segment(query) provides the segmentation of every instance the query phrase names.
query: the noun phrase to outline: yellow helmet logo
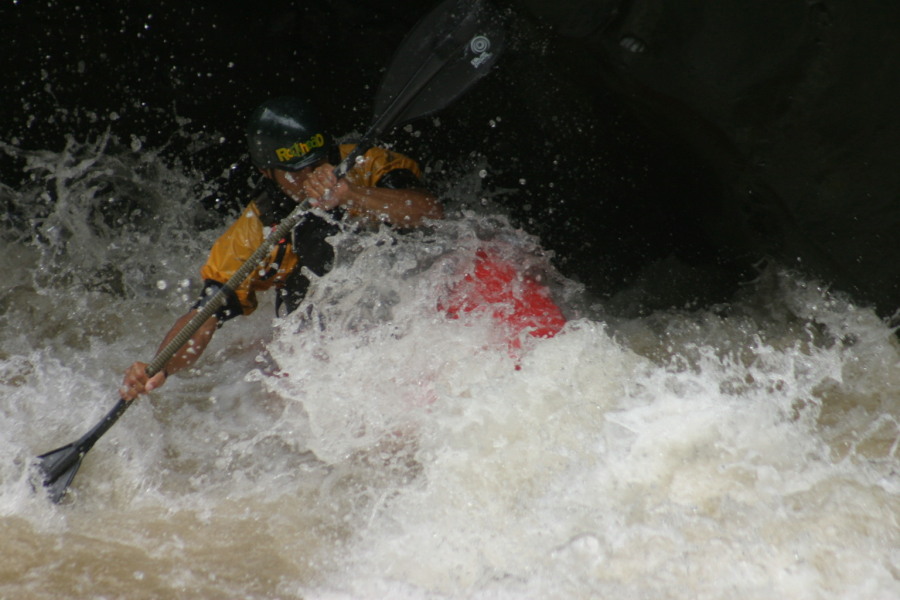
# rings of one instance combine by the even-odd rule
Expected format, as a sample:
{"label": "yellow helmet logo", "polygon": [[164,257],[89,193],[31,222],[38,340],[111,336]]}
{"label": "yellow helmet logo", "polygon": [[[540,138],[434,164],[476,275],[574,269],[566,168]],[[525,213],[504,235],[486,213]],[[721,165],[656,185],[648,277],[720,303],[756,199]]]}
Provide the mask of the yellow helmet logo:
{"label": "yellow helmet logo", "polygon": [[325,146],[325,138],[323,134],[317,134],[304,142],[298,142],[288,147],[277,148],[275,151],[278,160],[282,162],[287,162],[293,159],[302,157],[317,148]]}

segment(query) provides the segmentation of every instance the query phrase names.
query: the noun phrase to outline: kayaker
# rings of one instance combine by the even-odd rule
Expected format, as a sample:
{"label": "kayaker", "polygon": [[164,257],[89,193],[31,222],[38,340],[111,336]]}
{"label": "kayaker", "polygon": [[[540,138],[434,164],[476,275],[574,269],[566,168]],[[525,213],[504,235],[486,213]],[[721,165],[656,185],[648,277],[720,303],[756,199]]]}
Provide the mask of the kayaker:
{"label": "kayaker", "polygon": [[414,160],[399,153],[376,147],[368,150],[341,180],[334,175],[335,165],[354,148],[354,144],[335,144],[309,103],[296,97],[280,97],[266,101],[253,112],[247,124],[247,137],[251,161],[262,176],[251,201],[240,216],[215,243],[201,272],[204,288],[199,300],[173,325],[160,346],[164,347],[262,243],[269,230],[289,214],[298,203],[308,198],[311,205],[326,212],[324,217],[310,213],[295,227],[292,237],[278,243],[269,255],[265,268],[257,270],[234,292],[228,292],[226,304],[201,326],[188,343],[169,360],[164,369],[149,379],[146,373],[147,363],[135,362],[126,371],[120,395],[129,401],[164,384],[169,376],[194,364],[202,354],[218,327],[233,317],[251,314],[257,307],[256,292],[276,288],[276,312],[286,315],[300,305],[310,284],[301,266],[320,277],[331,268],[335,252],[326,239],[342,229],[384,223],[400,228],[415,228],[429,219],[441,219],[443,215],[442,203],[422,184],[420,167]]}

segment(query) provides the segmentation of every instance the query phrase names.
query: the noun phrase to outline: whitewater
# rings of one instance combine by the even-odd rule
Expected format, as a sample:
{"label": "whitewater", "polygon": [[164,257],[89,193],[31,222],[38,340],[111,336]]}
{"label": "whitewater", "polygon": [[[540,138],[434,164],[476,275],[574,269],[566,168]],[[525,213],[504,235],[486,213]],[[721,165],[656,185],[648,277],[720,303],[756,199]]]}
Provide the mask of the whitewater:
{"label": "whitewater", "polygon": [[[900,597],[900,348],[895,331],[866,306],[777,265],[767,264],[726,303],[624,316],[555,269],[538,239],[513,226],[479,190],[479,169],[453,174],[441,191],[450,218],[411,235],[385,230],[337,240],[337,266],[314,285],[300,310],[275,319],[272,296],[263,296],[256,314],[226,323],[199,364],[133,406],[88,454],[65,502],[55,506],[33,488],[33,457],[79,437],[114,405],[123,370],[134,360],[149,360],[172,322],[191,304],[200,286],[198,270],[224,224],[196,202],[198,174],[137,143],[102,135],[85,141],[70,137],[62,151],[26,151],[4,141],[0,149],[23,164],[24,181],[0,186],[7,213],[0,226],[0,390],[0,598],[325,598],[891,599]],[[438,308],[458,275],[486,247],[545,282],[570,321],[553,339],[524,338],[510,349],[501,326],[482,313],[451,320]]]}

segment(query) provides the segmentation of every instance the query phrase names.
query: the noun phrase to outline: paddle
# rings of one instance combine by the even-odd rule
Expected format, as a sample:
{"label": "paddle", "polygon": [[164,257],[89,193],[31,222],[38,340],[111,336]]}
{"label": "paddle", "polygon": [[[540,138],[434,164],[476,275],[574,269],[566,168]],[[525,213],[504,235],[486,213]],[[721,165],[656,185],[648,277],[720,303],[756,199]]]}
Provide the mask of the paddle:
{"label": "paddle", "polygon": [[[386,72],[375,99],[373,123],[357,146],[335,169],[335,174],[342,178],[380,134],[388,129],[435,112],[447,106],[487,73],[499,57],[505,38],[500,14],[482,0],[445,0],[421,20],[402,42]],[[150,377],[161,371],[169,360],[226,301],[227,293],[236,289],[262,261],[278,241],[286,237],[309,209],[308,202],[303,202],[275,229],[214,296],[148,364],[146,371]],[[111,411],[79,440],[37,457],[37,466],[50,499],[55,503],[61,500],[75,476],[84,456],[107,430],[120,418],[130,404],[120,398]]]}

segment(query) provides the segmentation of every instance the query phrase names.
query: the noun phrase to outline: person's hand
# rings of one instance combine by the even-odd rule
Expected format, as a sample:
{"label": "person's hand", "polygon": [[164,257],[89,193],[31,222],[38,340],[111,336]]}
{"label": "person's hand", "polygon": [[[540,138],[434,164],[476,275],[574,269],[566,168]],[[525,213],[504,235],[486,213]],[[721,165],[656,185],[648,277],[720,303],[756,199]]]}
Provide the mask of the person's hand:
{"label": "person's hand", "polygon": [[167,379],[164,370],[149,378],[146,372],[147,363],[139,362],[135,362],[126,370],[120,394],[121,398],[128,402],[133,400],[138,396],[149,392],[163,385]]}
{"label": "person's hand", "polygon": [[344,204],[350,189],[349,183],[344,179],[338,179],[333,172],[334,167],[327,163],[317,167],[306,179],[303,184],[303,189],[312,206],[326,210],[330,210]]}

